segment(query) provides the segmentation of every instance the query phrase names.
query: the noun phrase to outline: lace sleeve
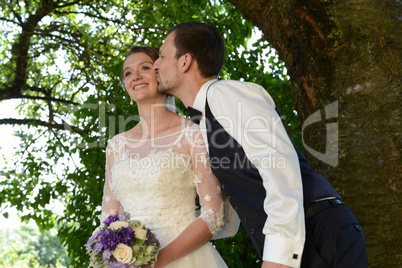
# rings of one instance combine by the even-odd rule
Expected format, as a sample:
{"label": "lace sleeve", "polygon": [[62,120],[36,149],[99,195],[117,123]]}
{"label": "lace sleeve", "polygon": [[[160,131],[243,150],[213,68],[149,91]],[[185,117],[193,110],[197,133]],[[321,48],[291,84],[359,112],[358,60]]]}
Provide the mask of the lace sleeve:
{"label": "lace sleeve", "polygon": [[206,150],[202,135],[198,128],[191,127],[189,132],[187,134],[187,139],[189,142],[191,153],[193,170],[194,170],[194,181],[199,198],[199,202],[201,206],[201,213],[199,217],[203,219],[207,224],[212,234],[214,235],[221,229],[224,224],[223,217],[224,215],[223,196],[219,182],[212,172],[210,166],[209,156]]}
{"label": "lace sleeve", "polygon": [[103,196],[102,203],[102,213],[100,218],[101,224],[108,216],[116,214],[122,211],[122,207],[120,203],[117,199],[111,188],[111,170],[114,164],[114,162],[118,154],[118,150],[117,146],[116,139],[111,139],[106,149],[106,163],[105,180]]}

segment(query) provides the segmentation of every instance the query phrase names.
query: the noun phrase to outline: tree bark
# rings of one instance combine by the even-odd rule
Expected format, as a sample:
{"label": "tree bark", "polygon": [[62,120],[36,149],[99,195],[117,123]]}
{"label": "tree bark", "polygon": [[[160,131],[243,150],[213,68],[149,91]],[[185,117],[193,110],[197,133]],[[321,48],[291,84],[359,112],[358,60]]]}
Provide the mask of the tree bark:
{"label": "tree bark", "polygon": [[326,175],[358,218],[365,232],[369,256],[370,267],[397,267],[402,263],[401,244],[402,237],[401,182],[401,100],[402,78],[402,2],[398,0],[301,1],[291,0],[228,0],[264,33],[266,40],[272,44],[285,64],[293,86],[294,102],[302,123],[303,143],[312,167]]}

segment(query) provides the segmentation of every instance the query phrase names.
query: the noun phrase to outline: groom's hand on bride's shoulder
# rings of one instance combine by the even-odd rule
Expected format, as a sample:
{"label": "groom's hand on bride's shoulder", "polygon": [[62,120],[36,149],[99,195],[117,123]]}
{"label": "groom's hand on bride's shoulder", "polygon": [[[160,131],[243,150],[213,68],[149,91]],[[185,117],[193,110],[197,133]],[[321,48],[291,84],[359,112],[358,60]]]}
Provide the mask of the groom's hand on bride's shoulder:
{"label": "groom's hand on bride's shoulder", "polygon": [[263,261],[261,268],[290,268],[292,267],[288,266],[276,263],[265,261]]}

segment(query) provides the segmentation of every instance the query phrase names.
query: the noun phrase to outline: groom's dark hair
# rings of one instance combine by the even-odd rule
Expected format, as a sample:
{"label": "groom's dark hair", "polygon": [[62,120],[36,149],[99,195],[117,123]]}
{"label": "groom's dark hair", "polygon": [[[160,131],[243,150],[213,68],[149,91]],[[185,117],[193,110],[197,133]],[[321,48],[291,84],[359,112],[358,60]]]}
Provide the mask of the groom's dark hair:
{"label": "groom's dark hair", "polygon": [[223,66],[225,54],[224,41],[219,31],[213,26],[200,22],[184,22],[174,26],[168,31],[168,35],[174,32],[175,36],[174,43],[177,50],[176,59],[187,53],[191,54],[193,58],[197,61],[201,74],[205,77],[217,76],[220,72]]}

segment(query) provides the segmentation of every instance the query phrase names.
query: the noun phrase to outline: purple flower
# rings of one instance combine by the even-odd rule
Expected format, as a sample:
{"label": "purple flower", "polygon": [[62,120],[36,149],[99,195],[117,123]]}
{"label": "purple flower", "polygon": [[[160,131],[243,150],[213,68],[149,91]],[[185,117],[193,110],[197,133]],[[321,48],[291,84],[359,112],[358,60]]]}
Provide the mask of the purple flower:
{"label": "purple flower", "polygon": [[135,231],[130,227],[122,227],[120,230],[119,235],[120,239],[120,243],[122,243],[126,245],[131,245],[133,242],[135,234]]}
{"label": "purple flower", "polygon": [[130,214],[126,212],[120,212],[122,213],[118,214],[118,220],[128,222],[130,221]]}
{"label": "purple flower", "polygon": [[126,265],[120,262],[112,262],[114,263],[109,263],[111,264],[107,267],[114,268],[125,268],[126,266]]}
{"label": "purple flower", "polygon": [[91,251],[92,249],[91,244],[88,243],[86,244],[85,245],[87,251]]}
{"label": "purple flower", "polygon": [[94,247],[93,250],[98,253],[100,253],[103,248],[103,245],[101,243],[97,242]]}
{"label": "purple flower", "polygon": [[107,229],[102,232],[99,240],[102,245],[104,249],[112,251],[114,251],[119,243],[122,243],[126,245],[131,245],[133,242],[135,232],[134,231],[131,227],[122,227],[121,229],[117,230]]}
{"label": "purple flower", "polygon": [[100,242],[106,250],[110,250],[111,251],[115,250],[116,246],[120,243],[118,233],[111,229],[105,229],[101,234],[101,236],[99,240]]}
{"label": "purple flower", "polygon": [[108,260],[110,259],[112,255],[111,251],[107,250],[105,250],[102,255],[103,259]]}
{"label": "purple flower", "polygon": [[113,264],[114,266],[114,262],[111,262],[107,260],[105,260],[102,267],[114,267]]}
{"label": "purple flower", "polygon": [[96,242],[96,241],[98,237],[99,231],[98,231],[92,235],[87,242],[88,243],[85,245],[90,246],[95,242]]}
{"label": "purple flower", "polygon": [[104,223],[107,227],[108,226],[113,222],[118,221],[122,221],[129,222],[130,220],[130,214],[127,212],[122,212],[120,213],[115,215],[111,215],[107,218],[105,219]]}
{"label": "purple flower", "polygon": [[109,226],[110,224],[111,223],[117,221],[119,219],[119,215],[118,214],[116,215],[111,215],[107,218],[106,219],[104,222],[105,225]]}
{"label": "purple flower", "polygon": [[148,227],[147,230],[147,240],[143,243],[147,246],[154,244],[159,248],[160,244],[155,235]]}

